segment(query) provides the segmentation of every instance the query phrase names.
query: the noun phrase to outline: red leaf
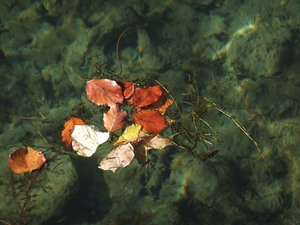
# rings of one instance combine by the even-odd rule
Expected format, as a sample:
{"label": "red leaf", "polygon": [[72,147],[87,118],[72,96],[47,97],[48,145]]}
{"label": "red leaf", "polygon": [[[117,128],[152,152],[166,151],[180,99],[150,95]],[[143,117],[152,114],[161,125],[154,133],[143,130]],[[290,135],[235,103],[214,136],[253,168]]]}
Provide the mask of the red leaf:
{"label": "red leaf", "polygon": [[143,88],[137,88],[133,97],[133,103],[135,107],[144,107],[156,102],[162,94],[161,86],[157,85],[156,86],[152,86]]}
{"label": "red leaf", "polygon": [[88,99],[97,105],[110,105],[108,106],[114,105],[117,103],[122,103],[124,98],[123,96],[122,89],[117,83],[116,81],[108,79],[93,79],[91,80],[86,82],[86,91]]}
{"label": "red leaf", "polygon": [[125,122],[126,112],[120,109],[118,105],[112,105],[108,111],[109,112],[104,113],[103,117],[104,125],[107,131],[112,132],[120,128],[124,125]]}
{"label": "red leaf", "polygon": [[156,102],[152,104],[145,108],[146,109],[151,109],[157,111],[158,111],[162,114],[164,114],[169,106],[173,104],[173,100],[168,98],[168,93],[164,90],[163,89],[163,93]]}
{"label": "red leaf", "polygon": [[127,99],[131,97],[133,95],[135,87],[134,86],[134,82],[118,82],[118,83],[121,87],[123,92],[124,98]]}
{"label": "red leaf", "polygon": [[64,123],[64,129],[63,129],[61,134],[62,138],[62,141],[65,142],[66,145],[69,149],[71,146],[72,140],[71,133],[74,127],[74,125],[81,125],[86,124],[80,118],[72,117],[69,120]]}
{"label": "red leaf", "polygon": [[164,118],[159,112],[152,110],[143,110],[132,115],[133,119],[135,123],[135,124],[139,124],[142,125],[142,129],[153,133],[161,133],[164,129],[166,125],[165,119]]}
{"label": "red leaf", "polygon": [[8,164],[9,168],[16,174],[20,174],[41,168],[45,163],[46,159],[44,155],[41,151],[37,151],[30,147],[21,147],[13,152],[9,155]]}

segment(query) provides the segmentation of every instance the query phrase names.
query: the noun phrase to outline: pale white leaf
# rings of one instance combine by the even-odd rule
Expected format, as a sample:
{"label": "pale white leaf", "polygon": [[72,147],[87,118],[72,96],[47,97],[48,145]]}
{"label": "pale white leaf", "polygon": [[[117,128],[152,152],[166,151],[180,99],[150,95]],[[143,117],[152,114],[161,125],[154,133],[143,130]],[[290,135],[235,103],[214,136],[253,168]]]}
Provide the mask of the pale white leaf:
{"label": "pale white leaf", "polygon": [[92,125],[75,125],[73,130],[71,134],[72,140],[72,147],[75,152],[79,155],[83,156],[88,157],[92,156],[96,151],[97,147],[101,144],[107,141],[109,137],[109,132],[102,132],[96,127]]}
{"label": "pale white leaf", "polygon": [[98,167],[99,169],[106,170],[110,170],[114,173],[117,168],[121,168],[125,167],[130,164],[134,157],[134,150],[133,146],[129,143],[126,143],[128,144],[121,145],[112,150],[100,163]]}

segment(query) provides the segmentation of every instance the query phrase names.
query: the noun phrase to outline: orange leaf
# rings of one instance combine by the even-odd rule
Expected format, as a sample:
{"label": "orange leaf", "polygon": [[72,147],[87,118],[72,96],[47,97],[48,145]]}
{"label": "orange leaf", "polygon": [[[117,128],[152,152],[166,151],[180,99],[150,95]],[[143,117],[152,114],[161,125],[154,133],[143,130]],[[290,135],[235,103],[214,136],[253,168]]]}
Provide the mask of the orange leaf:
{"label": "orange leaf", "polygon": [[168,98],[168,92],[166,90],[162,89],[162,94],[157,101],[150,105],[144,108],[145,109],[152,109],[158,111],[162,114],[164,114],[169,106],[173,104],[173,100]]}
{"label": "orange leaf", "polygon": [[152,110],[143,110],[132,115],[133,119],[135,123],[135,124],[139,124],[142,125],[142,130],[144,130],[148,131],[152,133],[161,133],[164,129],[166,125],[166,123],[164,118],[159,112]]}
{"label": "orange leaf", "polygon": [[152,109],[157,111],[161,113],[162,114],[164,114],[169,106],[173,104],[173,100],[168,98],[166,97],[168,96],[162,95],[158,100],[158,101],[154,103],[147,107],[145,108],[148,109]]}
{"label": "orange leaf", "polygon": [[61,134],[62,138],[62,141],[65,142],[66,146],[66,147],[70,148],[71,147],[72,139],[71,134],[74,127],[74,125],[84,125],[85,123],[80,118],[72,117],[69,120],[64,123],[64,129],[63,129]]}
{"label": "orange leaf", "polygon": [[107,131],[112,132],[116,130],[117,130],[123,126],[125,122],[126,112],[120,109],[118,105],[112,105],[108,111],[109,112],[104,113],[103,117],[104,127],[105,127]]}
{"label": "orange leaf", "polygon": [[124,98],[127,99],[131,97],[133,95],[135,87],[134,89],[134,82],[118,82],[118,83],[121,87],[123,92]]}
{"label": "orange leaf", "polygon": [[137,88],[133,97],[133,103],[135,107],[144,107],[152,104],[157,101],[162,94],[161,86],[157,85],[156,86],[152,86],[143,88]]}
{"label": "orange leaf", "polygon": [[124,98],[123,96],[122,89],[117,83],[116,81],[108,79],[93,79],[91,80],[86,82],[86,91],[88,99],[97,105],[109,105],[109,106],[113,105],[117,103],[122,103]]}
{"label": "orange leaf", "polygon": [[37,151],[30,147],[26,148],[27,147],[21,147],[13,152],[9,155],[8,164],[9,168],[16,174],[20,174],[41,168],[45,163],[46,159],[44,155],[41,151]]}

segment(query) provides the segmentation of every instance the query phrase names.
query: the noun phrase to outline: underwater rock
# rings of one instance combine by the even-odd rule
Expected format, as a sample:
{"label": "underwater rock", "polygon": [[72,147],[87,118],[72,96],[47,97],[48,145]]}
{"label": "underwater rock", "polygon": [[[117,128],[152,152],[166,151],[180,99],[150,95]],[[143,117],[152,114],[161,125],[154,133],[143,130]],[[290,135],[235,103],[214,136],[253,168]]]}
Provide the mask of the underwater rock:
{"label": "underwater rock", "polygon": [[283,209],[286,205],[285,201],[286,201],[283,190],[283,182],[279,180],[276,181],[267,183],[268,182],[258,182],[254,183],[251,185],[253,188],[248,195],[245,195],[245,203],[250,210],[255,213],[259,214],[263,214],[263,213],[267,214],[277,212],[283,210]]}
{"label": "underwater rock", "polygon": [[[254,22],[251,18],[235,30],[227,44],[224,48],[227,56],[226,60],[226,64],[228,67],[241,72],[255,74],[258,76],[271,76],[280,71],[280,69],[284,68],[288,62],[286,59],[288,54],[287,50],[289,47],[289,42],[292,38],[291,29],[286,19],[283,19],[286,17],[285,13],[274,9],[271,16],[266,12],[262,12]],[[232,23],[232,27],[237,26]]]}
{"label": "underwater rock", "polygon": [[199,7],[203,7],[208,6],[217,1],[211,0],[199,0],[201,1],[197,0],[186,0],[187,3],[193,5],[195,8],[195,6]]}
{"label": "underwater rock", "polygon": [[138,63],[144,71],[149,71],[149,72],[153,71],[157,71],[163,67],[164,63],[163,59],[156,56],[155,52],[157,52],[156,48],[153,46],[156,46],[152,44],[148,34],[145,30],[138,30],[137,35],[138,35],[137,48],[140,54],[140,59],[139,57]]}
{"label": "underwater rock", "polygon": [[[5,201],[1,201],[0,208],[0,216],[3,220],[12,224],[25,224],[29,223],[33,225],[41,224],[50,218],[59,215],[65,203],[75,191],[74,185],[77,181],[77,177],[69,156],[60,156],[58,160],[49,166],[49,170],[44,170],[37,175],[37,171],[33,172],[32,176],[28,174],[18,175],[12,175],[8,168],[2,168],[5,172],[5,176],[1,176],[0,187],[0,199],[5,199]],[[27,193],[28,188],[32,187],[31,191]],[[27,206],[22,210],[24,203]],[[8,204],[14,207],[7,207]],[[34,175],[38,176],[36,180]]]}
{"label": "underwater rock", "polygon": [[162,188],[160,192],[160,197],[166,202],[175,202],[188,197],[192,201],[199,201],[203,202],[215,193],[217,190],[218,185],[222,180],[218,178],[216,170],[208,162],[202,163],[198,160],[192,157],[186,153],[179,153],[174,159],[171,166],[172,170],[169,179],[162,184]]}

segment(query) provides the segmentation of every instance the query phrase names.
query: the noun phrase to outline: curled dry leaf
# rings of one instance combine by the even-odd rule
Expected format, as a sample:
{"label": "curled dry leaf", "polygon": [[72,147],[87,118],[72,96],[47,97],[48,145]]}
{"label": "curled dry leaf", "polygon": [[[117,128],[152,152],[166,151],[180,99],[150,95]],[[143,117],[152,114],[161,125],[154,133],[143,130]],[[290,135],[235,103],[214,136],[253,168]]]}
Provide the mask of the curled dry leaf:
{"label": "curled dry leaf", "polygon": [[141,129],[141,125],[139,124],[132,124],[132,125],[127,127],[123,133],[114,144],[116,146],[123,144],[125,144],[129,142],[135,142],[139,137],[139,133]]}
{"label": "curled dry leaf", "polygon": [[82,156],[89,157],[93,155],[96,151],[97,147],[101,144],[107,141],[109,137],[109,132],[102,132],[96,127],[92,125],[75,125],[73,131],[71,135],[73,140],[72,141],[72,145],[73,149],[77,154]]}
{"label": "curled dry leaf", "polygon": [[166,125],[165,119],[164,118],[159,112],[152,110],[143,110],[132,115],[132,117],[135,123],[135,124],[139,124],[142,125],[142,130],[145,130],[152,133],[160,133],[165,129]]}
{"label": "curled dry leaf", "polygon": [[134,106],[139,108],[143,107],[148,106],[154,103],[159,99],[163,92],[162,91],[161,87],[158,85],[154,86],[153,86],[141,88],[136,88],[135,91],[133,98],[133,102]]}
{"label": "curled dry leaf", "polygon": [[135,158],[137,159],[140,164],[145,165],[148,161],[148,151],[152,149],[163,149],[168,146],[172,145],[176,145],[168,138],[162,137],[161,135],[157,134],[152,134],[144,131],[140,131],[139,137],[139,141],[135,144],[133,145],[134,147]]}
{"label": "curled dry leaf", "polygon": [[22,147],[10,153],[8,160],[8,165],[11,170],[15,173],[17,174],[21,174],[26,172],[30,172],[37,169],[41,168],[45,163],[46,159],[44,155],[41,151],[38,151],[30,147]]}
{"label": "curled dry leaf", "polygon": [[104,113],[103,117],[104,127],[105,127],[107,131],[112,132],[116,130],[117,130],[123,126],[125,122],[126,112],[120,109],[118,105],[112,105],[108,111],[109,112]]}
{"label": "curled dry leaf", "polygon": [[123,93],[124,98],[126,99],[130,98],[133,94],[135,89],[134,84],[134,82],[119,82],[117,83],[121,86]]}
{"label": "curled dry leaf", "polygon": [[134,157],[137,159],[138,163],[144,166],[145,165],[148,163],[148,155],[147,151],[144,146],[144,145],[140,144],[142,143],[136,143],[138,144],[134,144]]}
{"label": "curled dry leaf", "polygon": [[129,143],[128,143],[124,145],[121,145],[112,150],[100,163],[98,167],[99,169],[106,170],[110,170],[114,173],[117,168],[121,168],[125,167],[130,164],[134,157],[134,150],[133,146]]}
{"label": "curled dry leaf", "polygon": [[108,106],[114,105],[117,103],[122,103],[124,98],[123,96],[122,89],[117,83],[116,81],[108,79],[93,79],[91,80],[86,82],[86,92],[88,99],[97,105],[110,105]]}
{"label": "curled dry leaf", "polygon": [[169,138],[163,137],[160,135],[156,135],[147,142],[144,143],[145,150],[158,149],[158,150],[163,149],[168,146],[175,145]]}
{"label": "curled dry leaf", "polygon": [[86,123],[79,118],[75,117],[71,117],[69,120],[64,123],[64,129],[63,129],[61,134],[62,138],[62,141],[65,142],[66,147],[70,148],[71,146],[72,140],[71,133],[74,127],[74,125],[82,125]]}

